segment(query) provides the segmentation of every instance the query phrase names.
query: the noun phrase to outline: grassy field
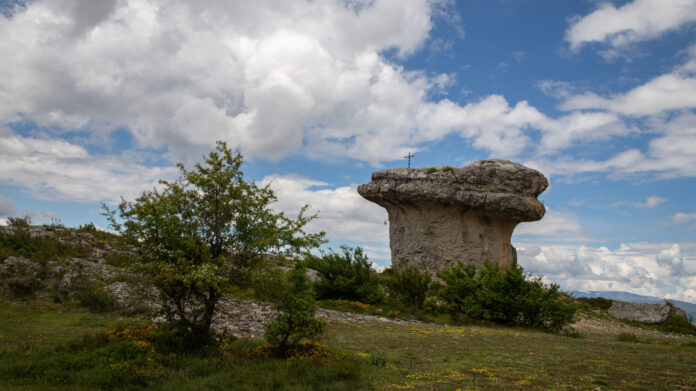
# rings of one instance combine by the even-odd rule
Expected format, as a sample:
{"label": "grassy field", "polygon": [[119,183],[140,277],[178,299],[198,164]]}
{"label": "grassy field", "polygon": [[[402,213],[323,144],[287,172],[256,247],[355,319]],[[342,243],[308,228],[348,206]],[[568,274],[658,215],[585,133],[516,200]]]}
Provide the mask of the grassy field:
{"label": "grassy field", "polygon": [[288,360],[271,359],[257,353],[262,341],[231,341],[209,351],[196,354],[169,354],[157,351],[146,341],[147,328],[142,320],[125,318],[112,314],[93,314],[61,305],[28,301],[23,303],[0,302],[0,390],[94,389],[271,390],[370,390],[408,389],[415,390],[499,390],[503,389],[576,390],[696,390],[696,340],[688,337],[662,342],[619,342],[615,337],[572,338],[528,330],[499,327],[403,326],[382,322],[358,324],[338,323],[331,324],[321,343],[326,346]]}
{"label": "grassy field", "polygon": [[344,348],[375,362],[377,357],[383,358],[376,364],[383,367],[370,381],[379,389],[446,390],[490,390],[513,389],[564,390],[592,390],[598,387],[602,390],[696,390],[696,342],[666,343],[634,343],[600,339],[574,338],[526,330],[503,328],[434,326],[413,328],[381,324],[366,324],[362,325],[334,324],[326,338],[327,343]]}

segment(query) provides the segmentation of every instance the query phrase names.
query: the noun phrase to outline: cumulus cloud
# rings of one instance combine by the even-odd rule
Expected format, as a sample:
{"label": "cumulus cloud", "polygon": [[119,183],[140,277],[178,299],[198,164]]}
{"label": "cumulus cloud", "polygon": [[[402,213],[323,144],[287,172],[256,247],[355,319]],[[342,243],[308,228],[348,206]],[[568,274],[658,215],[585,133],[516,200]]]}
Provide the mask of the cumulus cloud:
{"label": "cumulus cloud", "polygon": [[[302,206],[308,203],[311,207],[310,211],[318,213],[319,218],[311,222],[307,229],[311,231],[325,231],[329,239],[345,239],[372,242],[379,242],[386,243],[388,239],[387,213],[383,208],[360,197],[356,189],[356,185],[333,187],[326,183],[298,176],[274,176],[266,176],[259,184],[270,184],[278,199],[278,203],[273,206],[291,216],[296,215]],[[366,249],[375,253],[385,250],[371,247]]]}
{"label": "cumulus cloud", "polygon": [[[259,1],[248,3],[217,1],[201,3],[155,0],[107,1],[96,2],[77,0],[45,1],[37,0],[0,19],[0,54],[5,60],[0,64],[3,92],[0,96],[0,122],[29,120],[53,129],[110,131],[121,126],[129,128],[140,147],[168,147],[177,160],[195,156],[220,138],[246,153],[273,159],[303,148],[314,154],[343,154],[375,163],[398,157],[419,142],[436,140],[455,130],[477,140],[478,145],[495,152],[514,153],[524,139],[516,129],[527,125],[521,112],[533,112],[524,103],[511,107],[497,99],[485,100],[466,109],[447,100],[427,102],[428,90],[444,86],[453,77],[410,72],[380,56],[382,51],[394,48],[399,56],[406,56],[423,47],[435,18],[452,13],[450,1],[390,0],[346,2],[337,0],[303,3]],[[471,125],[465,128],[464,123],[471,116]],[[481,131],[491,123],[491,132]]]}
{"label": "cumulus cloud", "polygon": [[518,246],[518,262],[529,272],[536,274],[543,274],[546,281],[559,283],[564,290],[615,290],[690,301],[696,301],[696,280],[692,277],[696,269],[696,242],[686,243],[634,243],[622,244],[618,250],[612,250],[603,246],[595,248],[584,246],[562,245]]}
{"label": "cumulus cloud", "polygon": [[533,222],[522,223],[516,227],[514,234],[515,238],[523,238],[527,240],[531,238],[544,238],[548,240],[555,239],[567,241],[588,240],[585,234],[579,219],[575,214],[569,211],[560,211],[552,210],[547,208],[547,212],[541,220]]}
{"label": "cumulus cloud", "polygon": [[159,179],[174,178],[177,172],[176,167],[149,167],[139,164],[136,156],[118,155],[92,156],[84,148],[62,140],[46,140],[16,136],[0,137],[0,177],[4,183],[21,186],[30,190],[33,196],[42,199],[84,201],[93,202],[98,201],[117,202],[122,195],[130,200],[144,190],[153,188]]}
{"label": "cumulus cloud", "polygon": [[613,177],[623,177],[645,175],[660,179],[696,176],[696,156],[693,152],[696,148],[696,114],[690,111],[686,111],[673,116],[657,116],[651,117],[648,123],[652,131],[660,135],[650,140],[645,151],[633,148],[619,152],[605,160],[579,159],[568,156],[559,158],[546,158],[540,157],[529,160],[526,164],[541,171],[548,176],[557,175],[574,175],[588,173],[607,173]]}
{"label": "cumulus cloud", "polygon": [[15,213],[14,200],[1,194],[0,195],[0,216],[7,217],[11,217],[15,215]]}
{"label": "cumulus cloud", "polygon": [[696,21],[696,4],[691,0],[635,0],[618,7],[608,2],[602,2],[596,10],[585,16],[574,18],[566,32],[565,39],[569,44],[572,51],[577,51],[585,44],[595,42],[606,44],[610,49],[603,54],[609,57],[616,55],[616,50],[621,50],[634,43],[656,38],[666,33],[688,25]]}
{"label": "cumulus cloud", "polygon": [[347,156],[378,165],[453,133],[470,140],[475,147],[500,157],[515,157],[531,146],[532,140],[525,132],[530,129],[542,129],[544,149],[551,152],[566,148],[576,141],[602,139],[630,132],[613,114],[575,113],[552,120],[525,101],[509,103],[502,95],[486,96],[462,106],[448,99],[430,100],[431,93],[456,83],[456,74],[429,74],[408,70],[387,60],[381,52],[392,48],[402,57],[416,52],[426,42],[435,19],[444,18],[457,25],[449,1],[387,0],[351,2],[324,0],[317,3],[273,3],[266,1],[241,4],[218,1],[192,4],[184,1],[145,0],[88,2],[78,0],[36,1],[6,17],[0,17],[0,54],[5,60],[0,64],[3,92],[0,96],[0,122],[32,121],[53,133],[81,131],[103,134],[123,126],[131,131],[138,147],[168,148],[174,160],[189,160],[208,150],[218,138],[249,155],[275,159],[299,151],[311,157]]}
{"label": "cumulus cloud", "polygon": [[695,49],[691,47],[689,61],[669,73],[658,76],[649,81],[626,92],[607,97],[603,97],[591,92],[583,94],[568,96],[560,107],[565,110],[578,110],[593,109],[606,110],[620,114],[640,117],[657,114],[670,110],[678,110],[696,107],[696,58],[693,54]]}
{"label": "cumulus cloud", "polygon": [[652,208],[658,205],[667,201],[666,199],[661,197],[655,196],[650,196],[646,198],[644,203],[637,202],[633,202],[632,205],[637,208]]}

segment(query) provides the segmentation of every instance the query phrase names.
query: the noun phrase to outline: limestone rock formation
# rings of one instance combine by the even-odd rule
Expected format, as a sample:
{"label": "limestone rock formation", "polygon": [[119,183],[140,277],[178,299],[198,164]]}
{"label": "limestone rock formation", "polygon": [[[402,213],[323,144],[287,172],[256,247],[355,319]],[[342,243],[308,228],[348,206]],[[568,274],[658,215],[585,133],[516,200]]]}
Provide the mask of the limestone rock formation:
{"label": "limestone rock formation", "polygon": [[638,303],[619,301],[614,300],[608,312],[611,316],[622,319],[658,324],[664,323],[670,315],[678,317],[686,318],[686,312],[669,303],[662,304],[652,303]]}
{"label": "limestone rock formation", "polygon": [[463,167],[442,166],[413,169],[401,168],[374,172],[370,183],[359,186],[358,191],[361,196],[387,209],[390,226],[390,244],[393,266],[405,265],[424,266],[431,272],[438,272],[459,261],[479,265],[487,260],[506,265],[515,264],[516,252],[509,241],[517,223],[539,220],[545,215],[545,208],[536,197],[548,187],[548,180],[537,171],[506,160],[480,160]]}

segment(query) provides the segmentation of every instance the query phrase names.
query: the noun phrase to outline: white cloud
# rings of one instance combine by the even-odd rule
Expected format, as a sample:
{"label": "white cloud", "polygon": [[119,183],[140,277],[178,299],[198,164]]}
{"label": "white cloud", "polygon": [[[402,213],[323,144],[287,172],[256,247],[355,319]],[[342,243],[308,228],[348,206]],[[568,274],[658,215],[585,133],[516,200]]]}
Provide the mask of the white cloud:
{"label": "white cloud", "polygon": [[137,156],[121,155],[92,156],[82,147],[60,140],[47,140],[14,136],[0,138],[0,179],[3,183],[25,187],[31,191],[33,196],[40,199],[65,200],[94,202],[98,201],[117,202],[121,195],[130,200],[145,190],[153,188],[159,179],[170,179],[176,176],[177,169],[173,167],[146,167],[138,163]]}
{"label": "white cloud", "polygon": [[[88,129],[103,135],[122,125],[131,130],[139,147],[167,147],[176,161],[196,158],[221,138],[247,155],[275,159],[297,151],[315,158],[348,156],[378,165],[453,133],[472,141],[473,145],[498,157],[515,157],[531,145],[532,140],[525,132],[530,129],[542,129],[544,150],[553,152],[570,146],[572,142],[604,139],[630,132],[613,114],[573,113],[553,121],[525,101],[510,103],[501,95],[489,95],[463,106],[446,99],[431,101],[430,95],[456,83],[457,75],[408,71],[384,58],[382,51],[393,48],[403,57],[415,52],[428,40],[434,17],[459,26],[450,1],[411,0],[407,1],[387,0],[352,2],[329,0],[311,3],[275,3],[259,1],[243,5],[220,1],[190,4],[181,0],[133,0],[86,5],[77,0],[45,1],[38,0],[8,18],[0,18],[0,54],[5,60],[0,65],[4,95],[0,93],[0,122],[33,121],[54,131]],[[514,57],[521,60],[522,52],[514,52]]]}
{"label": "white cloud", "polygon": [[672,217],[672,221],[677,224],[683,224],[688,223],[694,220],[696,220],[696,213],[688,213],[678,212]]}
{"label": "white cloud", "polygon": [[659,113],[669,110],[676,110],[696,107],[696,75],[691,71],[687,73],[677,69],[672,73],[661,75],[625,93],[614,95],[608,98],[601,97],[593,93],[588,93],[570,96],[562,103],[561,108],[565,110],[578,110],[591,109],[608,110],[615,113],[640,117]]}
{"label": "white cloud", "polygon": [[588,240],[585,234],[579,219],[575,214],[569,211],[559,211],[547,209],[545,216],[540,221],[522,223],[516,227],[514,234],[515,239],[521,236],[527,240],[531,237],[542,238],[549,240],[555,239],[569,241]]}
{"label": "white cloud", "polygon": [[518,262],[529,272],[536,274],[543,274],[546,281],[558,283],[565,290],[615,290],[662,297],[668,297],[692,302],[696,300],[696,280],[692,277],[696,267],[696,242],[688,243],[634,243],[622,244],[618,250],[611,250],[606,247],[596,247],[564,245],[518,246]]}
{"label": "white cloud", "polygon": [[[312,212],[318,212],[319,218],[311,222],[307,228],[311,231],[325,231],[329,239],[345,239],[372,242],[388,242],[388,226],[384,224],[387,219],[386,211],[381,207],[362,198],[357,192],[355,185],[331,188],[329,184],[302,177],[273,175],[265,177],[260,183],[264,185],[270,183],[278,199],[278,203],[273,207],[291,216],[295,215],[303,205],[309,204]],[[376,252],[371,247],[368,251]]]}
{"label": "white cloud", "polygon": [[693,152],[696,148],[696,114],[690,111],[686,111],[672,117],[652,116],[649,122],[652,131],[662,134],[650,140],[645,152],[637,149],[630,149],[622,151],[603,161],[588,159],[578,159],[567,157],[553,159],[541,158],[532,159],[524,164],[542,171],[546,176],[559,175],[574,175],[588,173],[607,173],[611,176],[616,177],[646,175],[659,179],[689,176],[696,176],[696,156]]}
{"label": "white cloud", "polygon": [[565,40],[570,44],[571,50],[577,51],[586,43],[599,42],[607,44],[611,50],[606,55],[616,54],[616,50],[622,49],[634,43],[655,38],[696,21],[696,4],[691,0],[635,0],[625,4],[618,8],[608,2],[602,2],[597,10],[585,16],[574,19],[566,32]]}
{"label": "white cloud", "polygon": [[7,217],[11,217],[15,215],[14,199],[4,196],[0,193],[0,216]]}
{"label": "white cloud", "polygon": [[371,262],[370,267],[378,273],[382,273],[387,268],[384,266],[382,266],[374,262]]}
{"label": "white cloud", "polygon": [[26,216],[30,217],[32,224],[44,224],[56,222],[59,223],[62,221],[60,213],[49,211],[31,211],[25,210],[18,215],[22,216]]}
{"label": "white cloud", "polygon": [[[526,104],[503,108],[473,105],[467,110],[447,100],[427,102],[428,90],[450,83],[455,75],[435,75],[431,78],[419,72],[409,72],[383,58],[379,53],[392,48],[403,57],[424,46],[435,18],[453,14],[451,1],[407,0],[288,2],[257,1],[241,3],[222,1],[195,3],[180,1],[144,0],[93,2],[80,0],[36,1],[7,17],[0,17],[0,50],[3,93],[0,97],[0,122],[27,120],[68,130],[85,128],[106,133],[122,125],[132,130],[139,147],[168,147],[178,161],[206,152],[217,138],[248,154],[274,159],[304,147],[309,154],[333,154],[346,155],[376,163],[398,157],[419,142],[436,140],[453,131],[461,131],[491,151],[513,153],[523,139],[515,129],[526,125],[509,118],[496,122],[493,117],[483,124],[475,119],[470,129],[463,130],[468,111],[496,110],[493,115],[525,111]],[[489,123],[497,124],[488,135],[479,130]]]}
{"label": "white cloud", "polygon": [[658,205],[667,201],[666,199],[661,197],[655,196],[650,196],[646,198],[644,203],[637,202],[633,202],[632,205],[637,208],[652,208]]}

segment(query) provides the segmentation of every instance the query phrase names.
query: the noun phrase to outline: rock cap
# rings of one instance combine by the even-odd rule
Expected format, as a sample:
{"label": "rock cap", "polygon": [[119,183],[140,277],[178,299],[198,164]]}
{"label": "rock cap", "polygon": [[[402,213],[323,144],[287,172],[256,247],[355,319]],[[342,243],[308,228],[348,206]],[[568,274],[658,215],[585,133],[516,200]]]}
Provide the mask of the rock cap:
{"label": "rock cap", "polygon": [[410,204],[429,202],[449,206],[456,206],[462,209],[479,209],[486,215],[507,218],[519,222],[540,220],[545,213],[545,207],[535,198],[548,187],[548,180],[538,171],[510,161],[497,159],[477,161],[462,167],[439,166],[412,169],[408,168],[399,168],[374,172],[370,183],[359,186],[358,191],[361,196],[382,206],[405,203]]}

